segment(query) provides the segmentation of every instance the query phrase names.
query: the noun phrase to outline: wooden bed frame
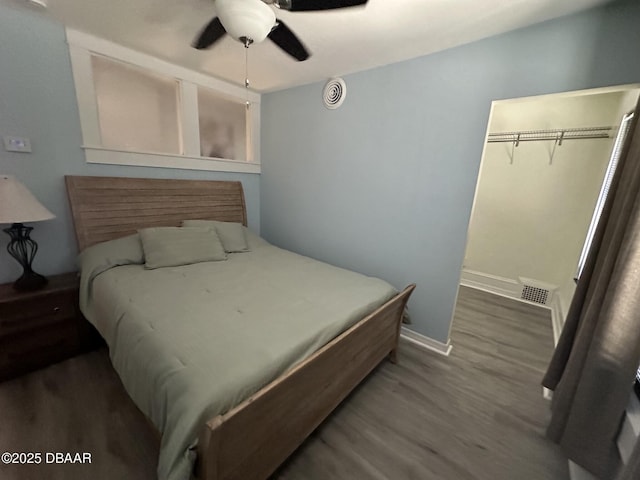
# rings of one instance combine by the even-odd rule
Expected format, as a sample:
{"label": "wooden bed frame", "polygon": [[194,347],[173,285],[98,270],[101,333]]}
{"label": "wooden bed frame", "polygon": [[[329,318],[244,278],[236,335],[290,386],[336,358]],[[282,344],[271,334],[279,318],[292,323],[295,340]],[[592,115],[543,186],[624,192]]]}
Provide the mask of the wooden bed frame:
{"label": "wooden bed frame", "polygon": [[[199,441],[196,475],[200,480],[263,480],[273,473],[277,468],[365,377],[387,356],[395,363],[403,310],[416,285],[412,284],[298,365],[269,384],[228,412],[210,419],[203,428]],[[184,219],[207,219],[248,223],[241,182],[66,176],[66,182],[78,243],[80,250],[96,243],[134,233],[137,229],[153,226],[179,226]]]}

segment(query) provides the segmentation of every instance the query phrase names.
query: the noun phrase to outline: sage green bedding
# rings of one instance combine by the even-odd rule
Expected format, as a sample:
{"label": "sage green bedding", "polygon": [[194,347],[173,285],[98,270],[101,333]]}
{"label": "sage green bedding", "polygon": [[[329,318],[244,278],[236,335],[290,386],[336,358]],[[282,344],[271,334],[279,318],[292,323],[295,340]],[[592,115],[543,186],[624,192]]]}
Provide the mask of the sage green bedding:
{"label": "sage green bedding", "polygon": [[275,247],[252,234],[249,252],[228,254],[228,260],[146,270],[141,264],[101,266],[95,256],[81,255],[82,266],[81,308],[86,317],[95,325],[108,344],[112,363],[132,399],[162,433],[158,473],[159,480],[188,480],[193,468],[197,437],[206,420],[227,411],[311,354],[357,321],[395,295],[396,290],[386,282],[328,265]]}

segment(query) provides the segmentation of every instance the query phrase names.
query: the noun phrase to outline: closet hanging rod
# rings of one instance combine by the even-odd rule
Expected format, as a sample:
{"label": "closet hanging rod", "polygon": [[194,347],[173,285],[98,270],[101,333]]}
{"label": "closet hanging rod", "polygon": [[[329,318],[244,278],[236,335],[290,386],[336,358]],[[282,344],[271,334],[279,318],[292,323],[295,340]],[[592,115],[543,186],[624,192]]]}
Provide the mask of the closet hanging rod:
{"label": "closet hanging rod", "polygon": [[537,130],[489,133],[487,143],[508,142],[517,144],[527,141],[543,141],[556,140],[561,145],[564,140],[594,139],[611,138],[610,132],[617,127],[608,126],[606,127],[597,127],[547,130]]}

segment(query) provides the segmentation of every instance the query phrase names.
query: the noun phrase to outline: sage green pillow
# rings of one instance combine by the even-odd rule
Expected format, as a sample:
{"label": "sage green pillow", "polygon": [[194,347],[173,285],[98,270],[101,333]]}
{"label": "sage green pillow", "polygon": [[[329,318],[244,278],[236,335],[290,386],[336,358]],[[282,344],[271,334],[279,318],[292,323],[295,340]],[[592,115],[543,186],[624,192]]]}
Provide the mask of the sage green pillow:
{"label": "sage green pillow", "polygon": [[124,237],[99,243],[86,248],[81,253],[78,258],[78,264],[83,275],[92,278],[114,267],[133,264],[144,264],[144,254],[140,238],[138,234],[134,234]]}
{"label": "sage green pillow", "polygon": [[177,227],[157,227],[138,230],[145,256],[145,268],[150,269],[191,264],[203,262],[227,260],[226,253],[215,230],[204,227],[183,228]]}
{"label": "sage green pillow", "polygon": [[224,247],[224,250],[228,253],[245,252],[250,250],[245,234],[244,227],[241,223],[216,221],[210,220],[183,220],[182,227],[206,227],[215,229]]}

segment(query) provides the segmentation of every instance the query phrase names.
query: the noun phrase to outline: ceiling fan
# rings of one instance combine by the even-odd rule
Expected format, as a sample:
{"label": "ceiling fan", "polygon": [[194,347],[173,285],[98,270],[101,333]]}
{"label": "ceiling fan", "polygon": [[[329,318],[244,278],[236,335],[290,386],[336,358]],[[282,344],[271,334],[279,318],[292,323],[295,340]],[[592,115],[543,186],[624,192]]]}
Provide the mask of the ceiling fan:
{"label": "ceiling fan", "polygon": [[298,38],[281,20],[277,19],[274,10],[268,5],[273,5],[277,8],[294,12],[316,11],[346,8],[365,4],[368,0],[215,0],[217,15],[203,29],[193,42],[192,46],[197,49],[208,49],[227,33],[247,47],[251,44],[261,42],[267,37],[288,54],[299,61],[303,61],[310,57],[310,53]]}

